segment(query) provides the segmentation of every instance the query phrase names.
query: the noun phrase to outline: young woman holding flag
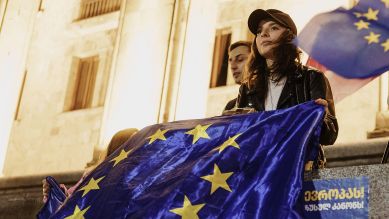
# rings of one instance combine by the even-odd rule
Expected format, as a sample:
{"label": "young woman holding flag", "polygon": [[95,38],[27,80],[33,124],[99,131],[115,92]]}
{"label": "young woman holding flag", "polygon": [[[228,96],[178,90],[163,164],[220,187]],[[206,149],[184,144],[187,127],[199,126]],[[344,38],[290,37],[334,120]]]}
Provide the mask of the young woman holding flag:
{"label": "young woman holding flag", "polygon": [[[263,10],[259,8],[251,13],[248,20],[248,26],[250,30],[255,36],[252,45],[251,53],[246,68],[242,84],[240,88],[236,104],[237,108],[251,108],[256,111],[264,111],[288,108],[301,103],[313,100],[318,104],[325,107],[325,113],[320,140],[320,145],[330,145],[334,143],[338,134],[338,127],[330,84],[324,74],[314,69],[309,68],[301,64],[300,57],[301,51],[292,42],[297,34],[297,29],[295,24],[289,15],[281,11],[274,9]],[[324,166],[325,162],[323,150],[320,148],[319,156],[313,166],[319,168]]]}

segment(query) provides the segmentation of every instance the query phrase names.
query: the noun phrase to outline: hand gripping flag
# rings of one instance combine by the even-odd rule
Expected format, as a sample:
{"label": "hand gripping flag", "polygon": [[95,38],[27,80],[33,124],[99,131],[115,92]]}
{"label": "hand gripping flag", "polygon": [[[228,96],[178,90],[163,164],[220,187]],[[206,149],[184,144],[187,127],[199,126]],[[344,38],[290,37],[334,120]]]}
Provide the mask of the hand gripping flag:
{"label": "hand gripping flag", "polygon": [[316,15],[303,29],[297,38],[297,44],[312,57],[327,68],[344,77],[349,78],[367,78],[381,74],[389,69],[389,0],[360,0],[358,4],[349,10],[339,8],[333,11]]}
{"label": "hand gripping flag", "polygon": [[205,119],[180,121],[149,126],[139,131],[87,176],[74,192],[57,211],[51,212],[51,218],[204,218],[301,218],[301,212],[296,205],[301,188],[305,157],[309,154],[310,147],[318,147],[324,108],[311,101],[288,109],[231,116],[222,116]]}

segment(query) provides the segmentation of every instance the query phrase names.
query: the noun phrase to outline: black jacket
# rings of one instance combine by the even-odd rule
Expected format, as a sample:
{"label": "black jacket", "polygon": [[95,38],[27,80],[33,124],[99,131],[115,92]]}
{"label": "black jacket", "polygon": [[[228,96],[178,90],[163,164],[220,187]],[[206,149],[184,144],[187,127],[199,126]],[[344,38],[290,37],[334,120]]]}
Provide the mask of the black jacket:
{"label": "black jacket", "polygon": [[231,110],[235,107],[237,98],[233,98],[235,99],[230,100],[226,105],[224,109],[224,111],[229,110]]}
{"label": "black jacket", "polygon": [[[324,74],[314,69],[309,68],[305,66],[302,66],[298,68],[293,76],[288,77],[285,85],[282,91],[277,105],[277,109],[282,109],[294,106],[301,103],[320,98],[325,99],[328,103],[328,110],[325,114],[320,139],[320,144],[325,145],[329,145],[334,144],[338,134],[338,124],[335,115],[335,108],[331,88],[327,79]],[[264,111],[264,104],[259,101],[257,96],[257,92],[255,88],[249,89],[247,84],[242,84],[239,91],[236,104],[237,108],[242,108],[249,107],[254,108],[258,111]]]}

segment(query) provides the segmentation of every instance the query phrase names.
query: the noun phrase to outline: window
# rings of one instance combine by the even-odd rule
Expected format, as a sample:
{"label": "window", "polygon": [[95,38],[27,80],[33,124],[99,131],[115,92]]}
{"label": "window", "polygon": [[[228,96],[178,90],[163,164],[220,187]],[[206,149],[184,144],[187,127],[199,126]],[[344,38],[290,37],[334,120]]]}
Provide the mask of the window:
{"label": "window", "polygon": [[231,42],[231,33],[230,29],[222,29],[216,31],[215,42],[214,46],[213,59],[212,71],[211,73],[210,88],[221,86],[225,86],[227,81],[228,65],[228,48]]}
{"label": "window", "polygon": [[99,56],[92,56],[92,57],[77,59],[74,60],[75,66],[76,66],[75,73],[73,73],[69,83],[68,92],[68,96],[67,100],[65,104],[65,110],[68,111],[89,108],[94,107],[93,100],[99,63]]}
{"label": "window", "polygon": [[2,31],[3,23],[5,18],[7,6],[8,4],[8,0],[0,0],[0,34]]}
{"label": "window", "polygon": [[23,93],[25,85],[27,73],[27,70],[25,70],[23,77],[21,86],[18,99],[17,105],[14,117],[14,120],[19,121],[17,120],[21,120],[20,115],[20,111],[21,103],[23,95]]}
{"label": "window", "polygon": [[81,5],[79,19],[84,19],[104,14],[120,10],[120,8],[121,0],[81,0]]}

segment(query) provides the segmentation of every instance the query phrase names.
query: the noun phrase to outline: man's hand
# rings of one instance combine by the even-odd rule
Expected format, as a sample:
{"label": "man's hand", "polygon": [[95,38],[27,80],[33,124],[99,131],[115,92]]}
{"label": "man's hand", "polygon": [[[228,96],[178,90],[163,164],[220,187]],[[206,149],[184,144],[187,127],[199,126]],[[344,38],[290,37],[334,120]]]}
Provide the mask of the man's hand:
{"label": "man's hand", "polygon": [[[50,184],[48,183],[46,179],[43,179],[42,182],[42,187],[43,191],[42,189],[43,195],[43,202],[46,203],[48,199],[48,198],[51,188]],[[65,185],[64,184],[60,184],[59,186],[64,193],[67,198],[69,195],[68,191]]]}
{"label": "man's hand", "polygon": [[50,190],[50,184],[45,180],[47,179],[43,179],[42,181],[43,197],[43,202],[45,203],[47,202]]}

